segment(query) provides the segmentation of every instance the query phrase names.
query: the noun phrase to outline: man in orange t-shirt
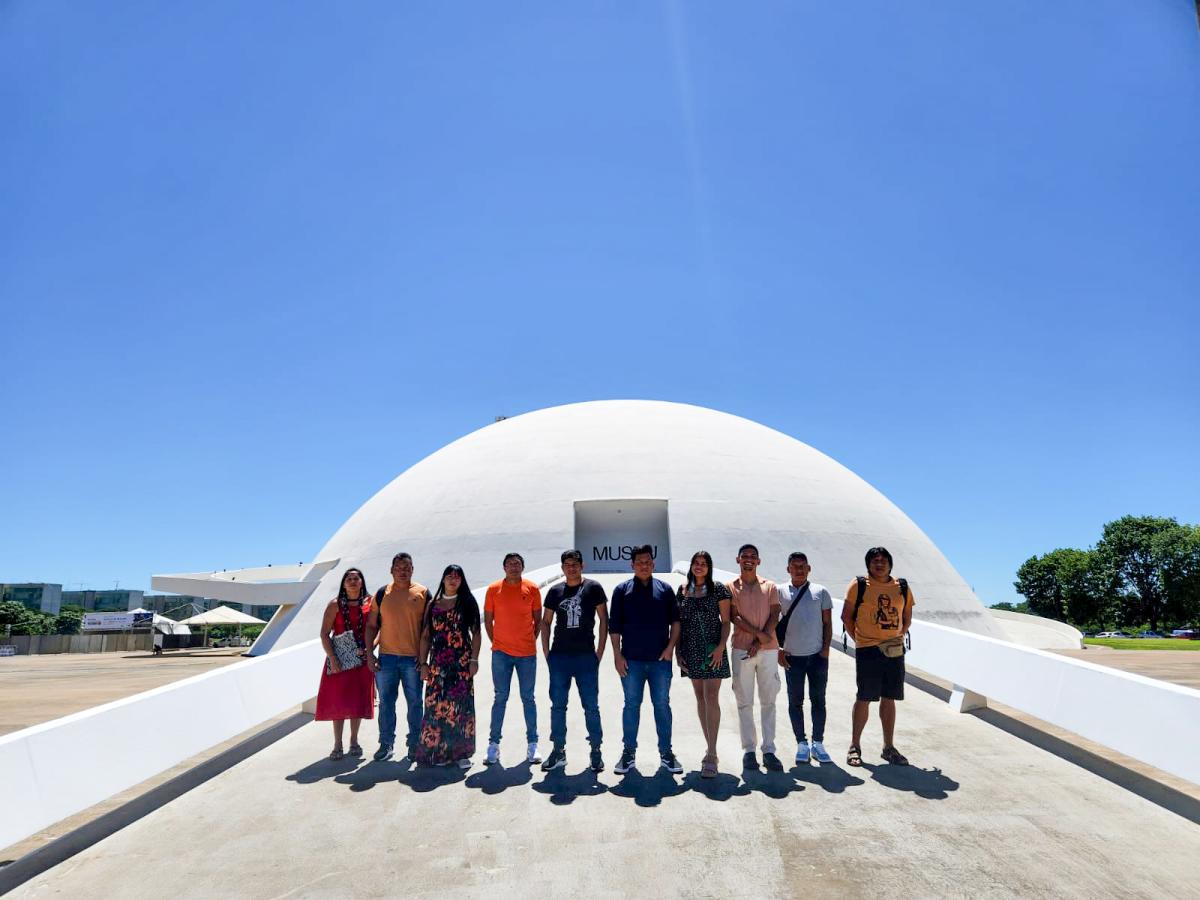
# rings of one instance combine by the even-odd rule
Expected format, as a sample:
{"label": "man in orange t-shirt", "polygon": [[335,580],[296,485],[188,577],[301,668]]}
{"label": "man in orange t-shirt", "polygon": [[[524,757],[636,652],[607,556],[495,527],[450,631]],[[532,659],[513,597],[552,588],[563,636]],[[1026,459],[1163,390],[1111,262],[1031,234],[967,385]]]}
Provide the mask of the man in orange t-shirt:
{"label": "man in orange t-shirt", "polygon": [[873,547],[864,555],[868,575],[863,581],[862,600],[859,604],[859,578],[848,586],[842,612],[844,629],[855,642],[857,693],[852,715],[852,739],[847,758],[848,766],[862,766],[861,735],[869,716],[870,703],[880,702],[880,717],[884,738],[883,759],[893,764],[907,765],[908,761],[894,746],[894,732],[897,700],[902,700],[905,675],[904,653],[889,656],[882,645],[902,645],[903,638],[910,628],[915,600],[906,582],[892,578],[893,557],[885,547]]}
{"label": "man in orange t-shirt", "polygon": [[499,760],[499,747],[504,716],[510,690],[512,674],[516,670],[526,726],[527,763],[539,763],[535,689],[537,663],[535,639],[541,621],[541,596],[537,585],[523,578],[524,560],[520,554],[513,552],[506,555],[503,562],[505,578],[488,586],[485,597],[484,625],[492,645],[492,676],[495,695],[491,713],[490,733],[485,765],[495,765]]}

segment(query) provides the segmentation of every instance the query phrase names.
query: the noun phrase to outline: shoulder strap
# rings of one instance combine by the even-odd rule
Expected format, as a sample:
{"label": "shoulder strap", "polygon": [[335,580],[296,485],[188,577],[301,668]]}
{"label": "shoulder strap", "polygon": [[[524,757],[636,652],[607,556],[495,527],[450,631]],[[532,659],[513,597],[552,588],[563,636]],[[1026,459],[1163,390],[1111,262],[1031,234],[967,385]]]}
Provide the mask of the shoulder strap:
{"label": "shoulder strap", "polygon": [[386,591],[386,585],[378,589],[375,595],[375,607],[377,618],[377,624],[381,629],[382,623],[382,601]]}
{"label": "shoulder strap", "polygon": [[902,598],[907,602],[908,598],[908,584],[905,578],[899,578],[898,581]]}
{"label": "shoulder strap", "polygon": [[867,585],[867,579],[863,576],[857,576],[856,580],[857,586],[857,595],[854,614],[855,621],[864,601]]}
{"label": "shoulder strap", "polygon": [[802,591],[799,592],[793,600],[786,613],[776,624],[776,635],[781,647],[786,636],[786,631],[792,615],[796,607],[810,589],[809,583],[806,582]]}

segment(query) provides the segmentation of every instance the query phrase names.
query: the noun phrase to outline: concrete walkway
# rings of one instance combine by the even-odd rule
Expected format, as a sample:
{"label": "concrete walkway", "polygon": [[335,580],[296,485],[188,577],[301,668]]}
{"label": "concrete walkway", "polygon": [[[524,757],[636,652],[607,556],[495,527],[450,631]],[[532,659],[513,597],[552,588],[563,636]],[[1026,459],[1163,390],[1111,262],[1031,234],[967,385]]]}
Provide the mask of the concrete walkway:
{"label": "concrete walkway", "polygon": [[[690,684],[678,677],[672,686],[676,749],[687,772],[678,778],[658,770],[649,702],[643,708],[638,772],[621,779],[610,771],[619,751],[620,687],[607,655],[600,684],[608,770],[597,777],[585,771],[586,749],[581,713],[572,694],[566,771],[546,775],[523,764],[522,722],[515,687],[508,711],[502,769],[413,769],[403,762],[329,762],[330,726],[315,722],[13,892],[15,897],[291,897],[538,897],[945,896],[1179,897],[1200,894],[1200,827],[1086,771],[912,688],[900,711],[897,743],[915,764],[906,770],[880,763],[878,719],[868,725],[864,769],[844,766],[854,661],[835,653],[831,665],[828,741],[836,766],[792,768],[783,774],[742,773],[733,692],[723,690],[722,776],[703,782],[696,773],[703,750]],[[485,653],[476,695],[478,721],[485,724],[492,696]],[[781,691],[779,710],[780,757],[789,763],[794,750]],[[547,672],[539,660],[538,699],[541,728],[548,729]],[[363,729],[368,754],[376,745],[373,725]]]}

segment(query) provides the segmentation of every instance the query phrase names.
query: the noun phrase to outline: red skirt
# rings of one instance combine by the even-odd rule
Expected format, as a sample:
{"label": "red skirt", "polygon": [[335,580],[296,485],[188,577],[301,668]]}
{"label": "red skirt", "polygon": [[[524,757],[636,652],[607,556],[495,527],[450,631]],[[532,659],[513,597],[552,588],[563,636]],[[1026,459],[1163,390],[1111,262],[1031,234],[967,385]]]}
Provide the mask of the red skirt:
{"label": "red skirt", "polygon": [[316,707],[315,721],[331,721],[357,718],[372,719],[374,714],[375,694],[375,680],[373,671],[365,664],[353,669],[330,675],[326,672],[323,661]]}

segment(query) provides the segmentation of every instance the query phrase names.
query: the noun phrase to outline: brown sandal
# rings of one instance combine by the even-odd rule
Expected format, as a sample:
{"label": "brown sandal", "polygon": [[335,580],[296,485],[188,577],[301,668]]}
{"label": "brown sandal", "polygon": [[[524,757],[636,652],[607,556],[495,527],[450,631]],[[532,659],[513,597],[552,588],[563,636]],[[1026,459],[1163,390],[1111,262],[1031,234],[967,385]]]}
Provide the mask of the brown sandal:
{"label": "brown sandal", "polygon": [[861,749],[856,745],[850,745],[847,755],[847,765],[854,767],[862,767],[862,760]]}
{"label": "brown sandal", "polygon": [[894,746],[890,746],[883,749],[881,756],[886,762],[899,766],[908,766],[909,762]]}
{"label": "brown sandal", "polygon": [[718,775],[717,760],[716,756],[706,756],[702,761],[700,776],[703,778],[714,778]]}

